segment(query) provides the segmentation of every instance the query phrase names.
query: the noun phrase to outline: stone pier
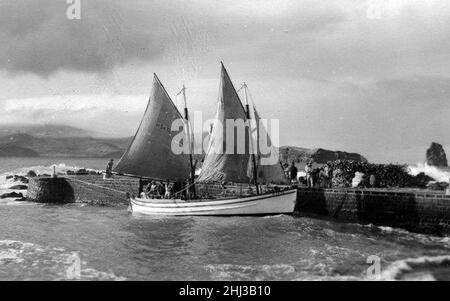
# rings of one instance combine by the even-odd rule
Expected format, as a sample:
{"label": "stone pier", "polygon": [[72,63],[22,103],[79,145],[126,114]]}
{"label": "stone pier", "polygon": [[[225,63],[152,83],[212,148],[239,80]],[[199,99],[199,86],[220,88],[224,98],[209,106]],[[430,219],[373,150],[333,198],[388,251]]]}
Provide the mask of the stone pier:
{"label": "stone pier", "polygon": [[39,177],[35,177],[30,179],[28,185],[27,194],[26,198],[30,201],[42,203],[68,203],[75,202],[75,196],[74,191],[72,187],[68,181],[64,178]]}
{"label": "stone pier", "polygon": [[319,189],[299,188],[295,212],[301,214],[311,214],[329,218],[344,222],[351,222],[403,228],[410,231],[440,235],[450,235],[450,195],[446,195],[445,192],[395,190],[367,189]]}

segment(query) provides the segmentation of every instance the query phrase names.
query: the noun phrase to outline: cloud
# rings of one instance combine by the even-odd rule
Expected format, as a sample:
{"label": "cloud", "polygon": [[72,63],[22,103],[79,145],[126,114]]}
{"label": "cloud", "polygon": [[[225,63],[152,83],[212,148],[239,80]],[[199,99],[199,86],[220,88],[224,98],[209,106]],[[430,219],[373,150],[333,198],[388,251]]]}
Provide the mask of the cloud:
{"label": "cloud", "polygon": [[0,38],[2,42],[0,46],[0,67],[12,73],[30,72],[40,75],[47,76],[59,70],[66,70],[90,72],[103,72],[134,59],[148,60],[162,53],[162,48],[152,31],[147,28],[144,17],[136,10],[130,9],[116,1],[81,1],[81,20],[69,20],[66,15],[67,5],[65,1],[43,0],[25,0],[21,1],[5,0],[0,3]]}
{"label": "cloud", "polygon": [[55,124],[65,124],[92,130],[109,135],[117,137],[133,135],[139,124],[141,118],[145,109],[147,96],[143,95],[66,95],[64,96],[53,96],[23,99],[15,99],[5,100],[0,102],[0,124],[23,123],[42,124],[46,123]]}
{"label": "cloud", "polygon": [[276,103],[265,110],[275,112],[274,115],[283,116],[283,122],[295,126],[296,131],[292,131],[285,125],[281,140],[296,145],[311,147],[322,147],[359,152],[375,162],[400,162],[415,163],[423,160],[426,149],[432,141],[437,141],[444,145],[450,145],[450,137],[447,132],[450,127],[450,106],[449,102],[450,88],[450,78],[436,77],[410,77],[396,80],[385,80],[373,83],[350,84],[346,83],[300,82],[287,84],[290,91],[289,101],[284,101],[282,106]]}
{"label": "cloud", "polygon": [[[100,131],[105,128],[114,133],[132,134],[141,117],[151,85],[151,73],[157,72],[172,96],[185,83],[188,87],[189,104],[195,109],[213,113],[217,92],[220,60],[224,61],[237,87],[243,80],[248,83],[263,117],[281,119],[281,144],[359,151],[373,161],[397,161],[414,163],[423,159],[423,152],[432,140],[448,145],[449,112],[450,28],[450,2],[443,0],[366,0],[297,0],[274,1],[268,0],[212,0],[154,1],[82,0],[82,20],[70,21],[65,17],[66,1],[36,0],[1,0],[0,5],[0,86],[0,117],[4,120],[27,119],[32,122],[65,121],[76,126],[88,125]],[[368,15],[368,8],[375,3],[381,9],[378,18]]]}
{"label": "cloud", "polygon": [[228,57],[227,47],[243,45],[239,53],[248,53],[248,49],[266,39],[282,34],[287,37],[286,32],[298,33],[317,32],[331,24],[342,21],[343,16],[337,6],[327,7],[312,5],[313,1],[287,1],[277,4],[269,0],[231,1],[227,0],[221,1],[198,0],[186,1],[143,1],[133,0],[125,2],[116,0],[81,1],[81,20],[69,20],[65,14],[69,5],[64,1],[44,0],[3,0],[0,4],[0,39],[5,42],[0,44],[0,67],[14,74],[28,72],[47,77],[60,70],[68,70],[82,72],[101,73],[133,61],[142,61],[147,62],[164,57],[174,64],[178,64],[187,69],[199,66],[206,53],[211,53],[216,61],[218,55]]}

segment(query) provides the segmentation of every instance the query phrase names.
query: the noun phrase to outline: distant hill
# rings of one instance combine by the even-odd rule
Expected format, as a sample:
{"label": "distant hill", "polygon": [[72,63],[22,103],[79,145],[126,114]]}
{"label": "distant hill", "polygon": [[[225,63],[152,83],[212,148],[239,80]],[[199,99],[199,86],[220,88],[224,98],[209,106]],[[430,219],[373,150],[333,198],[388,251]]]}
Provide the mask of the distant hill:
{"label": "distant hill", "polygon": [[8,146],[1,148],[0,146],[0,157],[39,157],[39,154],[33,150],[26,148],[21,147],[12,145],[13,146]]}
{"label": "distant hill", "polygon": [[[99,138],[100,134],[73,127],[61,125],[40,125],[36,126],[26,125],[9,125],[5,126],[0,126],[0,157],[10,156],[25,157],[35,157],[39,156],[44,157],[113,158],[120,158],[132,141],[132,137],[122,138]],[[356,153],[350,153],[339,151],[333,151],[322,149],[309,149],[291,146],[285,146],[280,148],[280,159],[282,163],[289,163],[293,161],[297,163],[304,163],[310,160],[320,164],[328,161],[341,160],[367,161],[364,157]],[[201,162],[204,155],[195,155],[194,159]],[[203,138],[207,139],[208,133],[203,133]]]}
{"label": "distant hill", "polygon": [[60,138],[83,137],[100,137],[105,136],[99,133],[65,125],[49,124],[40,125],[18,124],[8,124],[6,125],[0,125],[0,136],[8,136],[18,134],[27,134],[39,138],[43,137]]}
{"label": "distant hill", "polygon": [[[27,134],[16,134],[7,136],[0,137],[0,156],[4,156],[13,153],[14,148],[23,151],[16,152],[16,156],[29,156],[33,157],[37,156],[46,157],[67,157],[114,158],[119,158],[128,146],[132,138],[121,138],[117,139],[107,138],[78,137],[66,138],[42,137],[37,137]],[[29,152],[24,151],[29,150]]]}

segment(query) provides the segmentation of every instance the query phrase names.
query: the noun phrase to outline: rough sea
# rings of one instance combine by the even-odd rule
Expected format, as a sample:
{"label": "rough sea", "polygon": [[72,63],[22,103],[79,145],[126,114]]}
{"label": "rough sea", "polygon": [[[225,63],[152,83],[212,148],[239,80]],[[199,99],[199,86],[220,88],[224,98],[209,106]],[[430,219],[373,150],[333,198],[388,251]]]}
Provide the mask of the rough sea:
{"label": "rough sea", "polygon": [[[450,280],[450,237],[438,237],[411,233],[403,230],[369,225],[347,224],[307,217],[296,217],[284,215],[265,217],[182,217],[158,218],[134,216],[125,208],[94,207],[81,204],[59,205],[47,205],[17,202],[12,199],[1,199],[0,204],[0,280],[378,280]],[[30,170],[40,173],[50,173],[55,163],[58,171],[73,170],[80,168],[103,169],[106,161],[96,159],[46,159],[0,158],[0,194],[11,192],[7,189],[16,183],[6,179],[6,175],[25,174]]]}

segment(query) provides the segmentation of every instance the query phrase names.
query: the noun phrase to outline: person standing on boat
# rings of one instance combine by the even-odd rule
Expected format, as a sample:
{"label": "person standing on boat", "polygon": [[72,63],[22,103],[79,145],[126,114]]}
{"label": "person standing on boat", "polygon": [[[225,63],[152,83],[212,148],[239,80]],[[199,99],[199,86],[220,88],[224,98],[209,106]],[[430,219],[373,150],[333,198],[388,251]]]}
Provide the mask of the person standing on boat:
{"label": "person standing on boat", "polygon": [[293,184],[297,183],[297,178],[298,170],[296,166],[295,165],[294,161],[292,161],[291,164],[289,171],[290,179],[291,183]]}
{"label": "person standing on boat", "polygon": [[148,193],[147,193],[149,198],[155,198],[157,194],[157,186],[155,182],[156,181],[152,181],[149,185],[147,189]]}
{"label": "person standing on boat", "polygon": [[166,199],[170,199],[172,196],[172,187],[173,187],[169,180],[167,180],[165,184],[165,191],[164,198]]}
{"label": "person standing on boat", "polygon": [[109,159],[111,160],[107,163],[105,172],[104,179],[108,179],[112,177],[112,173],[114,162],[114,160],[113,159]]}

